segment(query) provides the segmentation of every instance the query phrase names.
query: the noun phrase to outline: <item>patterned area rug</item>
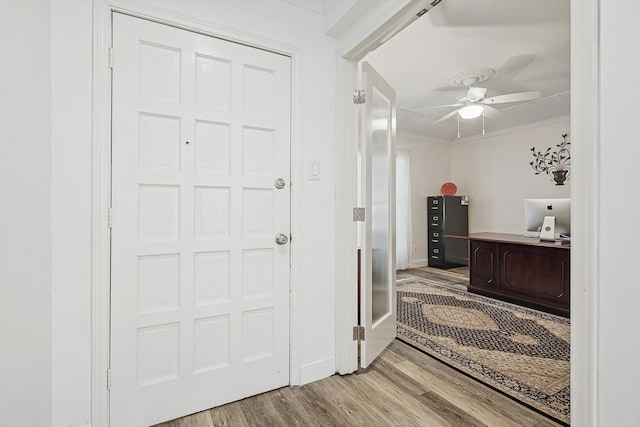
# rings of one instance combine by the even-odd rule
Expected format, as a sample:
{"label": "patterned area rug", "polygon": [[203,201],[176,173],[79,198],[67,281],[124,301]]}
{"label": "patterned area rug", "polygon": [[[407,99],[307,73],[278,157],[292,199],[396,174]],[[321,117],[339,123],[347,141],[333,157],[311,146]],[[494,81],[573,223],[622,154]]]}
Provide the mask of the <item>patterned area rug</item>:
{"label": "patterned area rug", "polygon": [[566,424],[570,423],[570,323],[568,319],[446,287],[425,279],[412,278],[397,281],[398,322],[397,335],[399,339],[431,355],[498,390]]}

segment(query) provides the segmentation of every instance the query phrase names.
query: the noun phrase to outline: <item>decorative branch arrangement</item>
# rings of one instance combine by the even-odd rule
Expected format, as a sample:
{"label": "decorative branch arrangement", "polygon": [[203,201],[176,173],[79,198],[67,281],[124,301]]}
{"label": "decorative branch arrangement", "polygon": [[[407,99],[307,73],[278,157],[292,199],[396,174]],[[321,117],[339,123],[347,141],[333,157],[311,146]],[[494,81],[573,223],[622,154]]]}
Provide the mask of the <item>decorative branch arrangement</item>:
{"label": "decorative branch arrangement", "polygon": [[553,178],[557,185],[563,185],[570,173],[570,152],[568,147],[571,143],[566,141],[567,134],[562,134],[563,140],[560,144],[555,145],[559,150],[551,152],[552,147],[549,147],[544,153],[540,151],[536,151],[535,147],[531,148],[535,160],[530,163],[535,172],[536,175],[543,173],[554,176]]}

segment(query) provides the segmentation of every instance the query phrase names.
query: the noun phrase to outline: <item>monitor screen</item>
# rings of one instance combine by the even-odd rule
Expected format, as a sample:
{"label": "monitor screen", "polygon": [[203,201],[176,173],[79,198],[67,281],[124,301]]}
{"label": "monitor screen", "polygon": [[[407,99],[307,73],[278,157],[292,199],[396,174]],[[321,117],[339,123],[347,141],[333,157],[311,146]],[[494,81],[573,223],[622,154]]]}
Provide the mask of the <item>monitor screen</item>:
{"label": "monitor screen", "polygon": [[551,216],[555,217],[555,238],[565,238],[570,237],[571,207],[570,199],[524,199],[525,228],[525,236],[530,237],[539,237],[540,232],[545,216]]}

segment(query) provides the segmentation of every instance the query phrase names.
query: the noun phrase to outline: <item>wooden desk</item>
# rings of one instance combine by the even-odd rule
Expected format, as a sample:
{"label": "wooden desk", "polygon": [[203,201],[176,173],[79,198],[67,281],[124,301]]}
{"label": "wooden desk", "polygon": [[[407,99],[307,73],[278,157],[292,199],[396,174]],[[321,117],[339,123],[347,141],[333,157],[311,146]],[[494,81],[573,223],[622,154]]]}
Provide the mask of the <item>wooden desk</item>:
{"label": "wooden desk", "polygon": [[492,233],[475,233],[469,235],[470,247],[470,282],[468,291],[566,317],[570,316],[570,245],[551,242],[541,242],[537,239],[525,238],[519,235]]}

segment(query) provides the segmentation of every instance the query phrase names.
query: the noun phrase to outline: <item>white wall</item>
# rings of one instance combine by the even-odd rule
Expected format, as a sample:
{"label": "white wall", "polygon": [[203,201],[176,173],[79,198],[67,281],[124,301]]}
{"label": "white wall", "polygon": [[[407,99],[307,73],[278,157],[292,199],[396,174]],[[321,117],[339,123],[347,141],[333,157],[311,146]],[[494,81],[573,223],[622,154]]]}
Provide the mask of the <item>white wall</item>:
{"label": "white wall", "polygon": [[2,0],[0,4],[0,426],[51,426],[52,285],[51,162],[50,50],[48,43],[50,31],[50,2],[18,0]]}
{"label": "white wall", "polygon": [[598,426],[638,426],[638,416],[632,408],[637,407],[640,381],[640,366],[637,361],[640,353],[640,322],[637,248],[640,239],[638,186],[640,182],[640,168],[638,162],[640,151],[638,123],[636,119],[640,114],[640,104],[627,101],[640,97],[640,87],[632,83],[640,73],[640,4],[634,0],[605,0],[601,2],[600,117],[600,152],[598,157],[600,169],[600,186],[599,289],[597,300],[598,349],[596,385],[599,398],[598,413]]}
{"label": "white wall", "polygon": [[427,253],[427,196],[440,195],[440,189],[442,184],[450,180],[451,174],[451,145],[443,142],[435,142],[414,136],[398,134],[396,144],[398,149],[408,150],[410,154],[410,166],[412,201],[412,236],[413,244],[416,248],[416,252],[411,254],[411,267],[425,266],[428,264]]}
{"label": "white wall", "polygon": [[[470,196],[469,215],[469,232],[496,232],[520,234],[524,232],[523,199],[528,198],[570,198],[571,179],[567,180],[563,186],[557,186],[550,176],[545,174],[535,175],[529,163],[534,159],[530,149],[534,147],[543,151],[562,142],[562,134],[569,134],[570,122],[566,119],[529,128],[471,139],[467,138],[454,143],[452,147],[452,180],[458,185],[458,194],[465,194]],[[571,142],[571,134],[566,139]]]}
{"label": "white wall", "polygon": [[52,421],[54,427],[75,426],[90,422],[91,416],[91,181],[91,121],[92,59],[91,55],[92,37],[92,5],[89,1],[67,0],[51,1],[51,60],[52,176],[51,182],[52,196],[51,208],[53,235],[52,252],[53,312],[52,326],[53,340]]}

